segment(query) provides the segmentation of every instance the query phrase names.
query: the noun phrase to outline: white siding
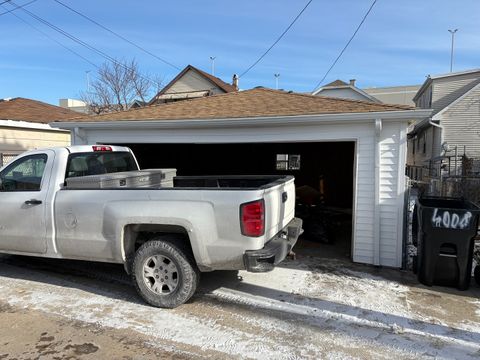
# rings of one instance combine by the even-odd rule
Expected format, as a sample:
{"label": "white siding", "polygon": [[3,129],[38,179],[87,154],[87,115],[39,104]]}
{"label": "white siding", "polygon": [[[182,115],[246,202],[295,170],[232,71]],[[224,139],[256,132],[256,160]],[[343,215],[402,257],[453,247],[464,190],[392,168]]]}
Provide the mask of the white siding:
{"label": "white siding", "polygon": [[[251,127],[219,127],[211,126],[203,128],[147,129],[122,129],[119,121],[116,129],[85,129],[86,143],[193,143],[228,143],[279,142],[340,141],[356,141],[354,192],[353,251],[353,261],[374,264],[375,224],[379,225],[380,256],[379,265],[401,267],[403,192],[404,185],[403,176],[406,158],[405,145],[406,121],[385,122],[380,137],[380,167],[379,178],[375,179],[375,144],[376,140],[374,120],[358,124],[342,124],[328,123],[312,125],[294,125]],[[375,199],[375,183],[377,179],[380,191],[378,205]]]}
{"label": "white siding", "polygon": [[372,100],[358,92],[350,88],[338,88],[336,89],[324,89],[317,94],[315,95],[319,96],[322,96],[338,98],[349,99],[367,101],[372,102]]}
{"label": "white siding", "polygon": [[70,145],[70,133],[66,131],[62,132],[56,130],[26,129],[10,127],[0,127],[0,152],[11,153],[17,153],[38,148],[58,146],[65,146]]}
{"label": "white siding", "polygon": [[437,113],[474,86],[480,82],[480,73],[470,73],[472,74],[458,75],[460,76],[442,78],[433,80],[432,107]]}
{"label": "white siding", "polygon": [[213,94],[223,93],[225,92],[208,80],[193,70],[189,70],[168,89],[164,94],[181,93],[203,90],[209,90],[213,92]]}
{"label": "white siding", "polygon": [[467,156],[472,157],[480,158],[480,85],[478,85],[458,101],[452,104],[446,111],[439,115],[440,124],[444,127],[444,139],[449,145],[452,150],[455,145],[458,146],[458,150],[459,154],[463,154],[464,145],[466,148]]}

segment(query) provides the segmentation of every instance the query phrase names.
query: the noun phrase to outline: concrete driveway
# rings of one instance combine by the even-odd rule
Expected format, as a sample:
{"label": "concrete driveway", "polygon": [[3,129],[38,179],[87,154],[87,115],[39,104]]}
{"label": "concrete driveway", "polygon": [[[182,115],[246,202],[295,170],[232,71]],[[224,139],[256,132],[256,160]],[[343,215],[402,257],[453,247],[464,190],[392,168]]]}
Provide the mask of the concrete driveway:
{"label": "concrete driveway", "polygon": [[346,261],[305,256],[286,262],[271,273],[257,274],[242,272],[216,272],[203,275],[199,291],[190,302],[174,310],[157,309],[146,305],[140,300],[121,266],[86,262],[40,259],[15,256],[1,256],[0,261],[0,338],[0,359],[83,359],[116,358],[120,359],[189,358],[317,359],[356,358],[457,358],[473,359],[480,357],[480,288],[475,284],[466,292],[441,287],[427,288],[419,285],[410,273],[353,264]]}

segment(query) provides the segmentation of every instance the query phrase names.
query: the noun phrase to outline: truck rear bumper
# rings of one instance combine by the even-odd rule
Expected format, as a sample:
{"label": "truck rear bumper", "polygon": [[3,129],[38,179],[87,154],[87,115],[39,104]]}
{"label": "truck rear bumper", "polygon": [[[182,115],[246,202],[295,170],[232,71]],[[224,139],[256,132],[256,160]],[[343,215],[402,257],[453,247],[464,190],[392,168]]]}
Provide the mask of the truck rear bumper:
{"label": "truck rear bumper", "polygon": [[298,218],[294,218],[287,226],[274,237],[265,244],[264,248],[257,250],[249,250],[244,253],[244,263],[246,271],[255,272],[266,272],[270,271],[285,258],[296,243],[299,236],[303,233],[302,224],[302,220]]}

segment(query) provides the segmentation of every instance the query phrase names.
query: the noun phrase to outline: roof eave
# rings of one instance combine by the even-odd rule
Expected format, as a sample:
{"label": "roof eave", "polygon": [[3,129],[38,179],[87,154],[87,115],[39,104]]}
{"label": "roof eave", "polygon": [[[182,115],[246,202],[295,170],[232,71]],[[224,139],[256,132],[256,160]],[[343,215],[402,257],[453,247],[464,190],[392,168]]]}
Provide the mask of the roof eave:
{"label": "roof eave", "polygon": [[306,115],[282,116],[258,117],[236,118],[200,119],[174,119],[170,120],[166,119],[150,120],[124,120],[93,122],[56,122],[50,123],[51,127],[70,130],[77,128],[106,129],[110,129],[115,127],[130,128],[187,128],[195,127],[199,128],[206,127],[221,127],[250,126],[257,127],[273,125],[291,125],[289,124],[303,125],[334,122],[337,123],[349,123],[366,122],[377,119],[381,119],[387,121],[397,121],[422,120],[431,116],[432,109],[413,109],[411,110],[385,111],[379,112],[343,113],[318,114]]}

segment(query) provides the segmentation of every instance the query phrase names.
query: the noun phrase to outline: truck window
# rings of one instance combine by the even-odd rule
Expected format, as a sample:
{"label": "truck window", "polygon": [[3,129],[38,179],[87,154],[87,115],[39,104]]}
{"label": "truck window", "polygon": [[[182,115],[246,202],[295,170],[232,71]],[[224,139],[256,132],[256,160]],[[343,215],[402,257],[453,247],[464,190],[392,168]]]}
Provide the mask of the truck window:
{"label": "truck window", "polygon": [[66,178],[73,177],[102,174],[138,170],[137,165],[131,153],[129,152],[89,152],[87,153],[76,153],[70,154],[67,164]]}
{"label": "truck window", "polygon": [[10,164],[0,175],[1,184],[0,191],[40,191],[41,187],[41,183],[46,164],[48,157],[46,154],[38,154],[34,155],[23,157]]}

